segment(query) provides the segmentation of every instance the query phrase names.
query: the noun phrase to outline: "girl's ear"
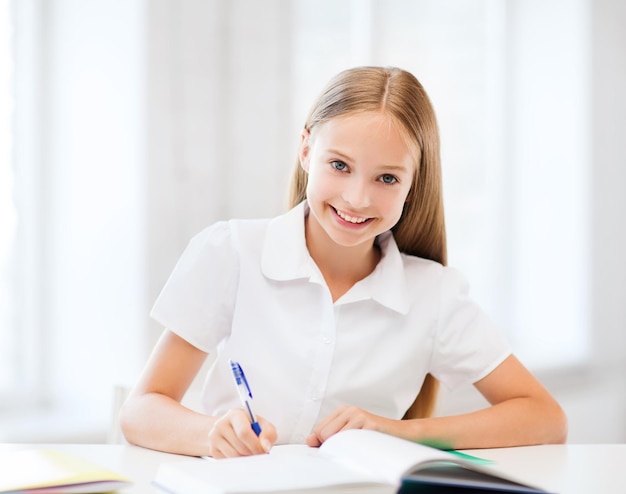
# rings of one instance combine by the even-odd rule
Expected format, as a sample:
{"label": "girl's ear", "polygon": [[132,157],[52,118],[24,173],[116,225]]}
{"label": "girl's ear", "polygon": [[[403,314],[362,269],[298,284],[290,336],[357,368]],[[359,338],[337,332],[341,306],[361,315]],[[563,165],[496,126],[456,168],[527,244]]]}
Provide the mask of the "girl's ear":
{"label": "girl's ear", "polygon": [[308,173],[309,169],[309,162],[310,140],[310,132],[305,129],[301,133],[301,140],[299,148],[299,157],[300,165],[304,171]]}

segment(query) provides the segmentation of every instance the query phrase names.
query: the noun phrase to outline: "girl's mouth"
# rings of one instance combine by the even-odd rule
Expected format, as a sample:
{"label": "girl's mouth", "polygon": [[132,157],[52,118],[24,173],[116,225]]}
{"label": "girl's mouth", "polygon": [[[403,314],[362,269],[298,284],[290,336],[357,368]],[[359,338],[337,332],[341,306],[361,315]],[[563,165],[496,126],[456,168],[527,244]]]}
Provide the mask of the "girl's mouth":
{"label": "girl's mouth", "polygon": [[365,223],[371,220],[371,218],[363,217],[356,217],[349,215],[348,214],[333,207],[334,210],[337,215],[340,218],[345,221],[352,224],[357,225]]}

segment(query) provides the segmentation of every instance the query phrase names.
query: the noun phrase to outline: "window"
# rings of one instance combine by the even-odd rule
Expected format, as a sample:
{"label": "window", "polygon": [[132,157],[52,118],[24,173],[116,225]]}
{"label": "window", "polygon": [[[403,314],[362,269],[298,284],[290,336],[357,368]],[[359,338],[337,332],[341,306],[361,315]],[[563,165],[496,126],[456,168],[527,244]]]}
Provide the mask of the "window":
{"label": "window", "polygon": [[[21,0],[17,2],[2,1],[0,59],[14,79],[0,88],[2,123],[2,139],[12,144],[8,162],[4,144],[0,163],[2,264],[2,290],[10,294],[9,304],[2,298],[0,381],[2,385],[0,440],[68,440],[78,436],[99,440],[108,423],[115,385],[130,383],[145,357],[142,345],[147,314],[143,291],[143,139],[144,11],[142,2],[44,2]],[[4,36],[11,20],[14,38]],[[12,102],[15,112],[6,109],[5,101]],[[3,219],[13,219],[12,226]]]}
{"label": "window", "polygon": [[47,343],[41,327],[41,288],[43,279],[41,258],[43,231],[41,221],[41,180],[38,168],[40,145],[40,128],[38,124],[43,118],[38,106],[40,99],[36,82],[41,69],[40,50],[36,44],[39,34],[32,1],[15,2],[0,0],[0,69],[2,73],[0,113],[2,121],[0,131],[0,204],[0,235],[2,246],[0,254],[0,289],[3,293],[0,299],[0,337],[2,348],[0,390],[2,410],[18,414],[36,403],[40,404],[46,401],[43,387],[45,371],[43,353]]}

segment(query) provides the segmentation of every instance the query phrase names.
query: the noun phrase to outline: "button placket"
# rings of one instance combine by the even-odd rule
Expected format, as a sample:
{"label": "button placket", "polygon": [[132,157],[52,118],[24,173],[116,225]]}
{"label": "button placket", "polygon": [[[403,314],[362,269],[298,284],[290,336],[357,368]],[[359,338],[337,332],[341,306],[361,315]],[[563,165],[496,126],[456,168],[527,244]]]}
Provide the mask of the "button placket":
{"label": "button placket", "polygon": [[293,431],[293,436],[294,440],[303,435],[308,435],[319,419],[319,415],[323,400],[326,390],[334,352],[334,334],[336,327],[336,319],[337,309],[331,305],[325,311],[320,324],[320,335],[317,346],[314,359],[313,370],[307,391],[302,412]]}

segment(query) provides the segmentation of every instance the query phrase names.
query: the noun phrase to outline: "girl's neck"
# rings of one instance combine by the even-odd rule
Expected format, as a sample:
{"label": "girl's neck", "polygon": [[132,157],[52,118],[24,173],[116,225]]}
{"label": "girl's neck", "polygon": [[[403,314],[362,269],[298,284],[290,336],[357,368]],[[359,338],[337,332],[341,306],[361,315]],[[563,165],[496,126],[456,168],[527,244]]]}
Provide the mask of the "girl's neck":
{"label": "girl's neck", "polygon": [[306,243],[309,253],[321,272],[328,286],[334,302],[344,294],[357,282],[363,279],[373,272],[381,257],[380,250],[373,240],[351,247],[340,246],[332,240],[318,223],[309,216],[305,222],[305,231]]}

